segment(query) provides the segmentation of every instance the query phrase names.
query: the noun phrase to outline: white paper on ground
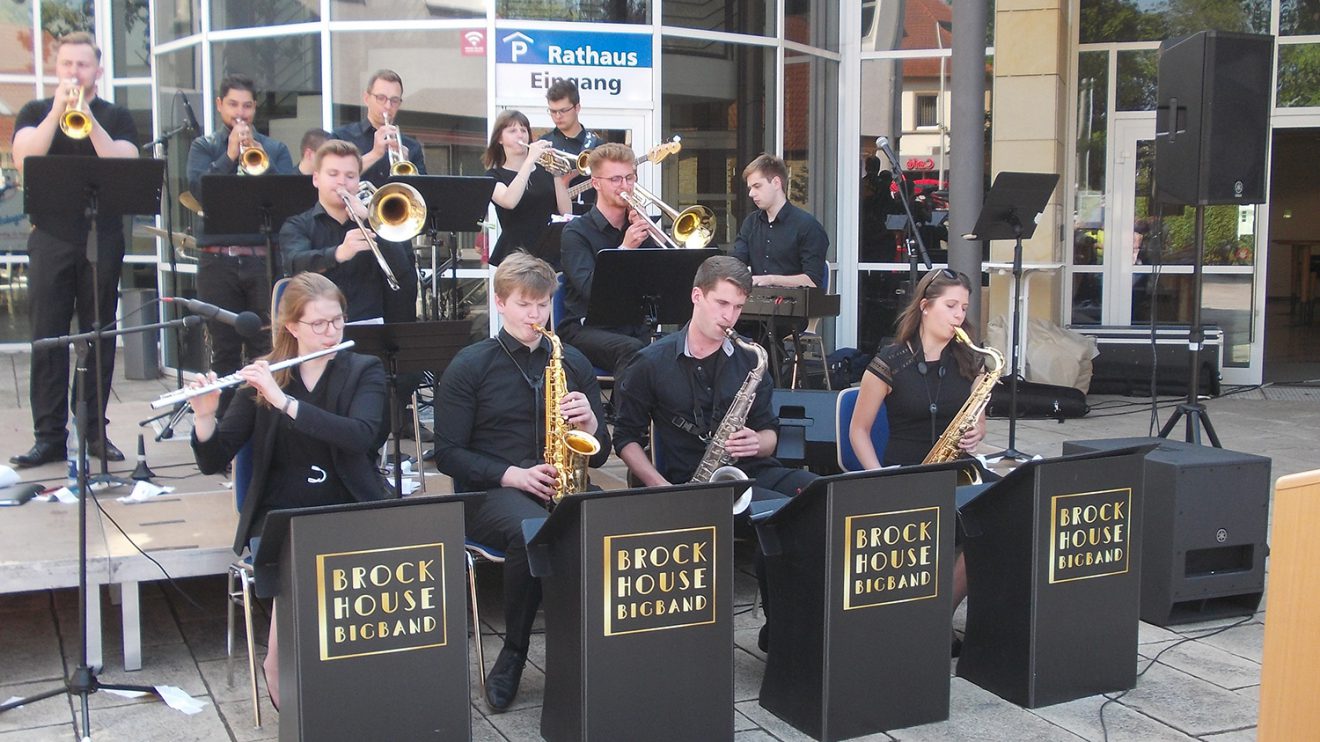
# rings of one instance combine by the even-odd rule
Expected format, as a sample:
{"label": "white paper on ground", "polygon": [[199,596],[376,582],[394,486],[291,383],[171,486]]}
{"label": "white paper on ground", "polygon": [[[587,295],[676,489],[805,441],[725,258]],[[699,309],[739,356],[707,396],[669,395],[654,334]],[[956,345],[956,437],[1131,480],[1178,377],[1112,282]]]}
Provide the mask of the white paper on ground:
{"label": "white paper on ground", "polygon": [[162,494],[172,492],[175,488],[171,486],[160,486],[147,481],[137,481],[132,491],[128,496],[116,498],[118,502],[128,504],[139,503],[150,499]]}
{"label": "white paper on ground", "polygon": [[100,688],[101,691],[126,698],[138,698],[150,695],[144,691],[128,690],[105,688]]}
{"label": "white paper on ground", "polygon": [[[18,701],[23,699],[17,696],[12,696],[0,703],[0,705],[7,705]],[[17,706],[13,708],[23,708],[23,706]]]}
{"label": "white paper on ground", "polygon": [[20,475],[11,467],[4,465],[0,465],[0,487],[8,487],[21,481]]}
{"label": "white paper on ground", "polygon": [[155,688],[167,705],[186,714],[192,715],[201,712],[208,702],[197,700],[178,687],[167,685],[156,685]]}

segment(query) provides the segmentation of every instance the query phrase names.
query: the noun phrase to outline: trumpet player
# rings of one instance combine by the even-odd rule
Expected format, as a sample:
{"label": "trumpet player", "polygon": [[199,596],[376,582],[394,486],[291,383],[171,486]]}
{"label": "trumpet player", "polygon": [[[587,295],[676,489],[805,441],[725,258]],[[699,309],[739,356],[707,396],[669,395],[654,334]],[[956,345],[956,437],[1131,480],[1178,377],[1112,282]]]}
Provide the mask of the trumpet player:
{"label": "trumpet player", "polygon": [[279,233],[284,270],[290,274],[307,271],[323,274],[334,282],[347,297],[347,318],[350,323],[412,321],[416,316],[395,316],[395,312],[406,312],[407,301],[387,300],[387,294],[410,292],[414,303],[416,298],[416,273],[409,259],[412,255],[411,245],[384,240],[371,234],[402,288],[399,292],[392,292],[370,246],[366,230],[360,229],[348,211],[350,205],[363,207],[358,198],[362,159],[355,145],[331,138],[316,153],[312,182],[317,190],[318,202],[310,209],[287,220]]}
{"label": "trumpet player", "polygon": [[538,159],[551,148],[549,142],[541,140],[529,143],[530,125],[525,115],[514,109],[499,113],[494,123],[488,146],[483,154],[483,163],[488,169],[486,173],[497,181],[492,197],[501,226],[500,236],[489,256],[489,264],[497,266],[509,255],[520,248],[536,255],[553,214],[571,214],[565,179],[554,176],[538,165]]}
{"label": "trumpet player", "polygon": [[[493,711],[505,711],[516,695],[527,656],[529,638],[541,598],[540,582],[530,574],[521,525],[524,519],[545,516],[545,503],[551,499],[557,471],[543,460],[546,431],[544,390],[552,345],[535,327],[547,325],[556,278],[552,267],[520,250],[501,263],[494,275],[495,307],[504,322],[497,336],[465,347],[447,368],[439,385],[436,410],[443,410],[446,425],[436,428],[436,468],[454,478],[455,492],[485,491],[484,496],[465,507],[467,537],[505,553],[503,586],[506,633],[503,647],[485,683],[486,702]],[[572,346],[562,345],[562,366],[569,391],[558,400],[558,413],[575,428],[593,434],[602,445],[588,463],[595,468],[604,464],[608,456],[609,434],[604,419],[600,390],[589,362]]]}
{"label": "trumpet player", "polygon": [[403,101],[403,83],[400,75],[391,69],[379,69],[369,79],[363,97],[366,116],[360,121],[340,126],[332,131],[331,138],[349,142],[357,146],[362,155],[363,164],[361,178],[382,186],[390,176],[390,154],[391,150],[413,164],[419,176],[427,174],[423,149],[418,140],[402,133],[396,124]]}
{"label": "trumpet player", "polygon": [[[66,334],[76,311],[80,331],[91,330],[98,312],[103,323],[114,320],[125,242],[122,216],[100,215],[97,224],[97,266],[94,274],[87,255],[88,224],[83,219],[65,220],[44,219],[34,215],[26,247],[30,260],[28,294],[32,340]],[[102,72],[101,53],[90,33],[76,32],[56,40],[55,70],[59,80],[53,98],[32,101],[23,106],[14,120],[12,156],[21,174],[27,157],[60,156],[137,157],[137,130],[128,110],[99,98],[97,84]],[[69,360],[66,346],[31,353],[30,394],[35,443],[30,450],[9,459],[18,467],[34,466],[65,459],[69,400]],[[105,400],[96,400],[96,383],[90,383],[79,392],[96,418],[88,432],[91,453],[116,462],[124,456],[104,435]],[[102,389],[109,391],[113,374],[115,342],[108,338],[97,346]]]}
{"label": "trumpet player", "polygon": [[584,325],[591,294],[597,254],[606,249],[656,247],[648,217],[633,210],[623,195],[632,193],[637,179],[634,152],[629,146],[608,142],[592,150],[588,162],[597,199],[591,210],[565,227],[561,240],[561,257],[565,282],[564,317],[560,318],[556,331],[564,340],[581,350],[596,367],[612,372],[622,367],[622,362],[645,345],[648,330],[643,326],[598,327]]}
{"label": "trumpet player", "polygon": [[[202,197],[202,177],[208,175],[236,175],[253,148],[265,154],[266,173],[296,174],[288,147],[281,142],[258,132],[253,124],[257,108],[255,82],[247,75],[232,73],[221,80],[215,100],[215,112],[219,121],[214,133],[194,139],[190,147],[187,168],[190,191],[198,198]],[[264,324],[269,324],[271,285],[265,236],[258,233],[236,234],[216,234],[208,231],[203,217],[196,216],[193,223],[200,254],[197,277],[197,294],[199,299],[236,313],[250,311],[260,316]],[[270,351],[270,339],[264,332],[252,337],[243,337],[231,326],[212,320],[206,324],[211,340],[211,369],[223,376],[235,372],[248,361]],[[225,409],[233,396],[232,389],[222,395],[221,410]]]}

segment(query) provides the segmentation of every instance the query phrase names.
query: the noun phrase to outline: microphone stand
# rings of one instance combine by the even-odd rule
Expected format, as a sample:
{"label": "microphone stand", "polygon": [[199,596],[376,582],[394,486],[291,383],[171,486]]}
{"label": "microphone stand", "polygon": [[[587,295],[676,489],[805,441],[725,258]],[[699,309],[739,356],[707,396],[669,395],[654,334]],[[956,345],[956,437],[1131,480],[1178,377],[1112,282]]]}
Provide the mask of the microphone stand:
{"label": "microphone stand", "polygon": [[[890,159],[891,169],[894,180],[899,186],[898,191],[907,219],[905,226],[905,242],[907,249],[909,268],[909,291],[915,292],[915,288],[919,280],[918,259],[923,263],[927,271],[931,270],[933,266],[926,247],[917,227],[911,206],[907,180],[898,164],[884,148],[877,148],[885,151],[886,159]],[[914,243],[917,249],[913,250]]]}

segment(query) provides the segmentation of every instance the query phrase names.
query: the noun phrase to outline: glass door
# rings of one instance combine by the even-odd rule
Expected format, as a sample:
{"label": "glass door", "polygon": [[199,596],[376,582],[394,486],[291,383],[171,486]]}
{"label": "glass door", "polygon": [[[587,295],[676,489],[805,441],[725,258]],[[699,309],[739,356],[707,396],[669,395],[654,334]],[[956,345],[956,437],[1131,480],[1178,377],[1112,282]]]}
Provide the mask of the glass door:
{"label": "glass door", "polygon": [[[1094,276],[1101,285],[1099,314],[1103,325],[1144,326],[1154,318],[1158,324],[1188,324],[1192,316],[1195,209],[1165,206],[1161,214],[1154,201],[1154,118],[1148,115],[1115,120],[1109,172],[1113,174],[1106,218],[1098,272],[1080,275]],[[1257,205],[1218,205],[1206,207],[1203,257],[1202,322],[1222,328],[1224,335],[1220,355],[1225,383],[1260,383],[1263,317],[1255,300],[1262,287],[1256,269],[1258,237],[1264,210]],[[1078,305],[1078,280],[1075,272],[1073,305]]]}

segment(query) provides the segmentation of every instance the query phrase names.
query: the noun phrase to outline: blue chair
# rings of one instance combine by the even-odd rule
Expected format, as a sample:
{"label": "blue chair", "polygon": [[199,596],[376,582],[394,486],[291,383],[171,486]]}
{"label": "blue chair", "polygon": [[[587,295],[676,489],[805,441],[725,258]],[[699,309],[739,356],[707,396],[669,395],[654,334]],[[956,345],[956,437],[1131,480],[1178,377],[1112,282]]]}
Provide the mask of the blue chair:
{"label": "blue chair", "polygon": [[[262,724],[256,671],[254,634],[252,612],[253,594],[255,575],[252,562],[253,554],[233,562],[228,568],[227,603],[227,655],[232,657],[235,625],[235,605],[241,605],[244,613],[250,680],[250,688],[255,727],[260,728]],[[237,453],[233,462],[233,486],[237,508],[241,513],[252,473],[252,444],[250,440]]]}
{"label": "blue chair", "polygon": [[[855,454],[849,435],[850,425],[860,388],[851,387],[840,392],[837,397],[836,408],[836,434],[839,468],[846,472],[852,472],[864,470]],[[883,462],[889,434],[889,427],[885,408],[882,403],[871,429],[871,441],[879,461]]]}

